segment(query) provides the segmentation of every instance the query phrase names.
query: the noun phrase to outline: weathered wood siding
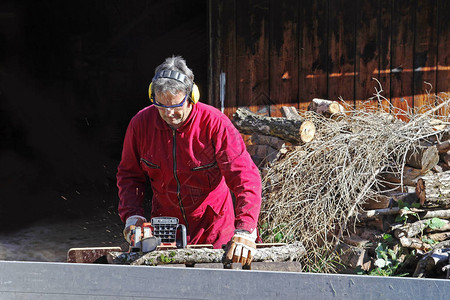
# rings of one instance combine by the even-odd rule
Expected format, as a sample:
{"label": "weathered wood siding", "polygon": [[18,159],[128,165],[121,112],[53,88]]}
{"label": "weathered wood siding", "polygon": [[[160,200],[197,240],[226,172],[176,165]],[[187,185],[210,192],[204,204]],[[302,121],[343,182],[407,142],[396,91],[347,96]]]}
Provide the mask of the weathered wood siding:
{"label": "weathered wood siding", "polygon": [[[313,98],[342,99],[356,107],[364,105],[377,106],[379,101],[370,99],[381,84],[382,94],[389,101],[383,101],[381,105],[390,110],[413,108],[420,113],[422,106],[434,103],[434,98],[427,96],[450,92],[450,27],[449,23],[450,1],[442,0],[325,0],[306,1],[283,0],[209,0],[210,22],[210,54],[209,103],[222,108],[229,117],[239,107],[248,107],[253,111],[275,116],[281,116],[280,107],[288,104],[304,110]],[[220,79],[221,75],[225,82],[221,90]],[[440,114],[448,114],[450,110],[446,108]]]}

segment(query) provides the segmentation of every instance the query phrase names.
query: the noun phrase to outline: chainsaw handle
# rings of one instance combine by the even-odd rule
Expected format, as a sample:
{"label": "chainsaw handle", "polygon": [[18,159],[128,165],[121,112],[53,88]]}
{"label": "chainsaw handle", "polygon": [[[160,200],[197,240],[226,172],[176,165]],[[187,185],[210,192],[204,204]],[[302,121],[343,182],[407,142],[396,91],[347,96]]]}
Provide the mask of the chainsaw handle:
{"label": "chainsaw handle", "polygon": [[177,229],[178,230],[180,230],[181,240],[182,241],[177,241],[177,248],[186,248],[187,244],[187,235],[186,226],[183,224],[178,224]]}

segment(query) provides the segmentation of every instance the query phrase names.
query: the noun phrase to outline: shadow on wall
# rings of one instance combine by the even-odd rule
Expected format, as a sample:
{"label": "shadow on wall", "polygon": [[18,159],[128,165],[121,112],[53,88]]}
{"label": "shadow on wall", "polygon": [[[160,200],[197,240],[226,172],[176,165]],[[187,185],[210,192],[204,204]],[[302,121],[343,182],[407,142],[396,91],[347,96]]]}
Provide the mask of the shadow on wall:
{"label": "shadow on wall", "polygon": [[[50,215],[61,215],[78,216],[98,208],[114,209],[117,205],[117,190],[115,180],[116,167],[119,162],[123,138],[128,122],[134,114],[148,104],[147,87],[153,75],[153,70],[165,57],[173,54],[182,55],[197,75],[196,80],[200,86],[206,81],[207,51],[206,1],[196,1],[176,6],[170,1],[153,5],[151,0],[130,4],[126,1],[47,1],[43,4],[32,1],[23,1],[19,4],[11,0],[0,3],[0,93],[0,185],[0,219],[4,229],[7,224],[17,226],[17,219],[28,222]],[[158,29],[158,22],[168,22],[162,31]],[[165,10],[159,11],[153,9],[155,5]]]}

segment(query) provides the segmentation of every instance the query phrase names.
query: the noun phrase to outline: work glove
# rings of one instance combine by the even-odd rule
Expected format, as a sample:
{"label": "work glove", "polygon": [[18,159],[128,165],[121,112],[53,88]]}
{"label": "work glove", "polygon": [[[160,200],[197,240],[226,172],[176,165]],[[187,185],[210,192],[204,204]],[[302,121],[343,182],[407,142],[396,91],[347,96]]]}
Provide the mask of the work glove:
{"label": "work glove", "polygon": [[244,230],[235,230],[235,233],[231,240],[229,241],[225,250],[223,262],[225,264],[240,262],[244,268],[245,267],[249,268],[256,250],[256,245],[255,241],[257,237],[257,231],[256,229],[251,233]]}
{"label": "work glove", "polygon": [[147,222],[146,218],[142,216],[136,215],[134,215],[127,218],[124,230],[123,229],[123,234],[125,239],[129,244],[131,240],[131,235],[132,231],[131,230],[131,226],[141,226],[144,224],[143,223]]}

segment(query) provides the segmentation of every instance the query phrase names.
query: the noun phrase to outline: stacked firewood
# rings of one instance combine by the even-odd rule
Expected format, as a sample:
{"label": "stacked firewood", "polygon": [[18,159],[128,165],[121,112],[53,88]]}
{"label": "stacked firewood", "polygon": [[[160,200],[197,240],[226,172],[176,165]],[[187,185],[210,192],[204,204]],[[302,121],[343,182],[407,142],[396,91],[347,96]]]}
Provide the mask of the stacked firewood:
{"label": "stacked firewood", "polygon": [[[396,257],[389,257],[390,262],[395,259],[404,264],[403,271],[415,277],[449,278],[450,228],[450,170],[438,173],[433,173],[420,177],[413,192],[390,192],[382,193],[378,196],[367,200],[362,206],[363,210],[354,218],[354,226],[348,230],[348,234],[343,238],[343,242],[355,248],[353,252],[358,254],[358,261],[345,264],[352,268],[359,267],[367,271],[378,266],[373,264],[380,258],[376,248],[382,244],[390,247]],[[355,261],[355,256],[346,254]]]}
{"label": "stacked firewood", "polygon": [[[434,119],[431,113],[417,117],[407,124],[387,112],[350,112],[342,103],[315,98],[308,107],[308,112],[299,114],[295,108],[283,107],[284,118],[273,118],[258,115],[239,108],[234,117],[234,123],[241,132],[252,136],[248,147],[263,176],[264,196],[260,225],[266,227],[263,231],[271,242],[281,236],[286,241],[301,240],[307,248],[308,253],[322,253],[321,247],[340,254],[340,262],[347,270],[359,268],[367,273],[394,263],[400,267],[388,275],[404,271],[411,276],[449,278],[450,228],[450,169],[449,165],[450,147],[450,126],[446,118]],[[401,141],[396,142],[397,126],[401,132],[397,135]],[[322,115],[322,120],[310,114]],[[449,99],[439,107],[450,104]],[[377,153],[379,145],[384,147]],[[387,154],[397,156],[390,159]],[[317,256],[309,259],[317,260]]]}

